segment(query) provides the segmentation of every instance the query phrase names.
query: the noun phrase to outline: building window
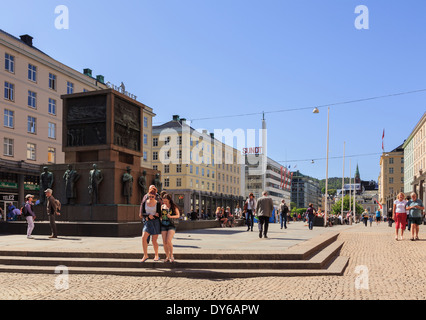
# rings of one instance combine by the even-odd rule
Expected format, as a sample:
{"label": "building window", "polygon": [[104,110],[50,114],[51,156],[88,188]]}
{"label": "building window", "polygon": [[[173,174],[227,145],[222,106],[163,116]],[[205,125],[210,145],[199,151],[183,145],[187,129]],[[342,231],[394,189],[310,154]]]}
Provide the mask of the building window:
{"label": "building window", "polygon": [[177,150],[177,159],[182,159],[182,150]]}
{"label": "building window", "polygon": [[182,179],[181,178],[177,178],[176,181],[176,185],[177,187],[181,187],[182,185]]}
{"label": "building window", "polygon": [[49,147],[48,150],[48,163],[56,163],[56,149],[51,147]]}
{"label": "building window", "polygon": [[144,134],[143,137],[144,144],[147,145],[148,143],[148,135],[146,134]]}
{"label": "building window", "polygon": [[158,159],[158,152],[153,152],[153,161],[157,161]]}
{"label": "building window", "polygon": [[36,102],[37,94],[35,92],[29,91],[28,92],[28,106],[35,109],[36,107]]}
{"label": "building window", "polygon": [[169,178],[165,178],[164,181],[164,187],[170,187],[170,179]]}
{"label": "building window", "polygon": [[389,160],[389,164],[394,164],[394,158],[390,158]]}
{"label": "building window", "polygon": [[153,138],[153,147],[158,147],[158,138]]}
{"label": "building window", "polygon": [[147,151],[144,151],[143,154],[143,160],[146,161],[147,161],[148,157]]}
{"label": "building window", "polygon": [[36,134],[36,118],[31,116],[28,116],[27,125],[27,132],[29,133]]}
{"label": "building window", "polygon": [[55,75],[51,73],[49,73],[49,88],[53,90],[56,90],[56,75]]}
{"label": "building window", "polygon": [[190,174],[193,174],[193,165],[190,165]]}
{"label": "building window", "polygon": [[394,169],[395,168],[391,167],[389,169],[389,174],[393,174],[394,173]]}
{"label": "building window", "polygon": [[153,170],[158,171],[158,165],[153,165]]}
{"label": "building window", "polygon": [[170,158],[170,151],[166,151],[165,154],[165,160],[169,160]]}
{"label": "building window", "polygon": [[50,123],[49,121],[48,126],[48,137],[52,139],[56,139],[56,124],[54,123]]}
{"label": "building window", "polygon": [[13,156],[13,152],[14,140],[9,138],[4,138],[4,153],[3,151],[4,156]]}
{"label": "building window", "polygon": [[393,184],[394,183],[394,179],[395,178],[391,177],[389,179],[389,184]]}
{"label": "building window", "polygon": [[54,115],[56,115],[56,100],[49,98],[48,113]]}
{"label": "building window", "polygon": [[67,94],[73,94],[74,92],[74,84],[70,82],[67,82]]}
{"label": "building window", "polygon": [[29,64],[28,67],[28,80],[35,82],[37,81],[37,67],[33,65]]}
{"label": "building window", "polygon": [[181,173],[182,171],[182,165],[180,164],[179,163],[176,167],[176,173]]}
{"label": "building window", "polygon": [[5,82],[4,91],[4,98],[7,100],[14,101],[14,85],[8,82]]}
{"label": "building window", "polygon": [[167,137],[165,140],[165,145],[169,145],[171,140],[171,137]]}
{"label": "building window", "polygon": [[164,173],[170,173],[170,166],[168,165],[164,165]]}
{"label": "building window", "polygon": [[36,145],[32,143],[27,143],[27,159],[30,160],[36,160]]}
{"label": "building window", "polygon": [[182,136],[178,136],[177,140],[177,144],[180,145],[182,145]]}
{"label": "building window", "polygon": [[14,126],[14,112],[10,110],[6,109],[4,111],[4,126],[9,128],[13,128]]}
{"label": "building window", "polygon": [[145,116],[143,120],[144,122],[144,127],[147,128],[148,126],[148,118],[146,117]]}
{"label": "building window", "polygon": [[6,53],[5,56],[5,70],[10,72],[13,73],[14,73],[14,56],[11,55]]}

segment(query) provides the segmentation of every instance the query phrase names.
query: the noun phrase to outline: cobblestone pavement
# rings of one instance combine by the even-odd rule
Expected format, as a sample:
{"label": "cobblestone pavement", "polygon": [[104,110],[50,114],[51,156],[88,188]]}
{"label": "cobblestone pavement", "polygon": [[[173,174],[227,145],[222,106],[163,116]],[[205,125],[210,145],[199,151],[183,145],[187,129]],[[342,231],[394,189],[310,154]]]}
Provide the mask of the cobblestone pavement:
{"label": "cobblestone pavement", "polygon": [[84,275],[69,275],[69,290],[55,290],[55,285],[58,275],[11,274],[0,274],[0,285],[1,299],[18,299],[101,300],[136,300],[223,300],[224,298],[234,300],[260,299],[269,300],[316,300],[320,299],[333,300],[366,300],[395,299],[426,300],[426,226],[420,226],[420,240],[411,242],[407,231],[403,241],[394,241],[394,229],[383,223],[377,227],[374,222],[373,227],[358,224],[341,231],[339,239],[345,242],[340,255],[350,257],[349,264],[343,276],[315,277],[298,277],[284,278],[274,277],[246,279],[209,280],[178,278],[154,277],[131,277]]}

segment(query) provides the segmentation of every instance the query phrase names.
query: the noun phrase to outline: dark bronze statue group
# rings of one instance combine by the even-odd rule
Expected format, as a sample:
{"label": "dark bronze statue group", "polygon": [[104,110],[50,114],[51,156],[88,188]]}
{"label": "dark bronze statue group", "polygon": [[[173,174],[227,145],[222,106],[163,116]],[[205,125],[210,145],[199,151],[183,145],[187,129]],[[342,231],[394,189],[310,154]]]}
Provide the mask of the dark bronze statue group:
{"label": "dark bronze statue group", "polygon": [[[76,186],[77,182],[80,178],[80,174],[69,164],[68,167],[63,176],[65,194],[65,198],[63,204],[67,204],[74,205],[77,197]],[[94,205],[98,204],[99,186],[104,179],[102,171],[98,168],[97,164],[93,164],[93,168],[89,173],[89,184],[88,189],[89,199],[89,205]],[[40,203],[45,204],[46,199],[45,190],[53,188],[54,180],[53,173],[48,170],[48,167],[44,167],[40,177]],[[133,185],[134,179],[131,173],[131,168],[127,167],[126,171],[122,177],[123,195],[127,204],[130,204],[133,193]],[[138,182],[142,197],[148,192],[147,177],[147,172],[144,170],[141,176],[139,177]],[[162,190],[162,185],[159,173],[157,173],[153,182],[159,192]]]}

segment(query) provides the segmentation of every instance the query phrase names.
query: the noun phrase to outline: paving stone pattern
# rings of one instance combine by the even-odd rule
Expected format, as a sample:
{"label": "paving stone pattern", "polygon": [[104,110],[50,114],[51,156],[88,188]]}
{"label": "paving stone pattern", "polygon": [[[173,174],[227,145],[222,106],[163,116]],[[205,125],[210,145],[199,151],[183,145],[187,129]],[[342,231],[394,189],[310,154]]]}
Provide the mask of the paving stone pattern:
{"label": "paving stone pattern", "polygon": [[[276,225],[271,226],[271,238],[287,238],[289,243],[295,239],[301,241],[328,231],[340,231],[339,240],[345,242],[340,254],[349,258],[349,264],[343,276],[311,277],[273,277],[241,279],[212,280],[158,277],[133,277],[90,275],[69,275],[69,289],[59,291],[56,286],[58,274],[49,275],[0,273],[0,299],[15,300],[25,299],[36,300],[159,300],[221,300],[225,298],[233,300],[325,300],[366,300],[395,299],[422,300],[426,299],[426,226],[420,226],[420,240],[411,242],[407,231],[404,241],[394,241],[394,229],[384,224],[365,227],[359,224],[348,227],[316,228],[311,233],[302,222],[290,224],[289,229],[283,231]],[[256,239],[257,233],[239,233],[245,237],[249,237],[256,248],[268,248],[268,242],[275,243],[273,239]],[[118,239],[110,243],[121,243],[124,252],[133,249],[123,244],[138,241],[138,239]],[[83,250],[90,250],[76,239],[67,241],[67,247],[72,241]],[[1,248],[14,246],[8,241],[3,241]],[[179,239],[186,239],[190,233],[175,235]],[[24,249],[23,243],[13,238],[18,247]],[[61,240],[54,242],[44,242],[50,245],[59,246]],[[1,236],[0,239],[10,240],[12,236]],[[226,240],[233,247],[232,237]],[[177,244],[189,240],[176,240]],[[195,240],[192,245],[198,246]],[[240,231],[245,228],[232,230]]]}

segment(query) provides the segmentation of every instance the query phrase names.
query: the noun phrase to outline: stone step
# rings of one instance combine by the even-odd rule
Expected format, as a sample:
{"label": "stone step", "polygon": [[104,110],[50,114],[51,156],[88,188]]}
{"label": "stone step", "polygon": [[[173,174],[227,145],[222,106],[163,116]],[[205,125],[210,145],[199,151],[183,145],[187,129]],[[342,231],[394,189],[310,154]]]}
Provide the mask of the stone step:
{"label": "stone step", "polygon": [[[286,269],[272,270],[240,269],[236,270],[232,269],[191,269],[181,268],[171,269],[166,267],[162,268],[100,268],[68,267],[69,274],[83,274],[106,275],[129,276],[143,277],[152,276],[202,278],[220,279],[227,278],[243,278],[266,277],[283,277],[306,276],[342,276],[349,260],[347,257],[335,257],[325,269]],[[55,273],[55,267],[41,266],[20,266],[0,265],[0,272],[6,273],[51,274]]]}
{"label": "stone step", "polygon": [[[175,263],[160,261],[154,263],[152,250],[148,261],[141,263],[142,253],[126,252],[95,252],[81,251],[77,252],[57,251],[30,251],[13,249],[0,251],[0,272],[25,273],[53,273],[57,266],[66,266],[70,274],[94,274],[117,275],[187,277],[210,278],[230,278],[280,276],[295,276],[342,275],[349,259],[338,255],[344,243],[338,240],[338,234],[328,233],[281,251],[227,251],[179,252],[175,254]],[[160,254],[160,258],[164,258],[164,254]]]}
{"label": "stone step", "polygon": [[108,257],[110,258],[92,256],[88,257],[83,257],[67,256],[66,253],[62,256],[33,256],[36,255],[18,256],[0,256],[0,265],[54,266],[63,265],[69,267],[106,268],[164,268],[177,269],[182,268],[205,269],[320,269],[324,267],[330,259],[337,255],[343,245],[341,241],[336,241],[328,246],[308,260],[275,260],[265,259],[257,260],[245,258],[240,260],[214,259],[205,259],[194,254],[188,259],[175,257],[176,261],[173,263],[165,263],[161,261],[156,262],[151,259],[142,264],[140,261],[141,255],[137,258],[133,256],[125,258],[121,257]]}

